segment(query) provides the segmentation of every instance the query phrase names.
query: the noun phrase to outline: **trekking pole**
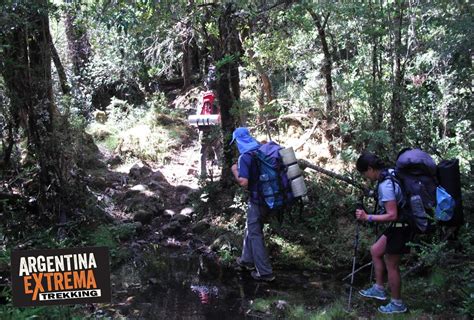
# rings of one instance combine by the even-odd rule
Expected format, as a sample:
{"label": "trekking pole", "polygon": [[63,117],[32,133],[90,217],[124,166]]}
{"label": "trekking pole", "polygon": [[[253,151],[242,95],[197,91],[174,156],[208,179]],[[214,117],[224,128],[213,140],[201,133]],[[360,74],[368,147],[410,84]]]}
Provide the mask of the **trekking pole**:
{"label": "trekking pole", "polygon": [[[354,278],[356,261],[359,239],[359,232],[360,224],[357,220],[356,223],[356,231],[354,244],[354,248],[352,266],[352,270],[350,288],[349,296],[348,301],[348,309],[350,310],[351,309],[351,305],[353,286]],[[363,209],[363,205],[361,204],[357,204],[357,209]]]}

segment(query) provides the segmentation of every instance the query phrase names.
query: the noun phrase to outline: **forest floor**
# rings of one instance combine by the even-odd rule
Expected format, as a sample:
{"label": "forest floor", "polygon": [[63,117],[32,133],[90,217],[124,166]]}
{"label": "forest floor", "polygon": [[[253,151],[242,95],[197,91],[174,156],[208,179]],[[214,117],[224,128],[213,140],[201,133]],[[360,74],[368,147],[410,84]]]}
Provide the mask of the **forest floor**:
{"label": "forest floor", "polygon": [[[303,308],[307,310],[315,310],[338,301],[344,285],[339,287],[332,275],[322,272],[311,272],[307,270],[291,270],[291,265],[278,264],[277,279],[273,284],[264,284],[253,281],[248,274],[238,271],[232,260],[239,253],[234,251],[242,240],[241,233],[229,231],[229,226],[235,223],[241,227],[244,222],[243,211],[239,209],[231,222],[226,222],[224,215],[196,212],[191,203],[196,196],[203,197],[202,182],[198,179],[200,150],[199,141],[190,139],[187,143],[169,153],[164,164],[148,161],[122,162],[115,154],[104,148],[99,148],[101,161],[107,165],[100,169],[94,169],[87,173],[93,178],[91,186],[100,199],[109,218],[116,226],[129,226],[134,229],[131,235],[121,237],[120,249],[125,258],[113,268],[112,281],[113,303],[95,310],[95,315],[103,314],[114,317],[145,318],[162,318],[169,317],[201,319],[222,315],[237,319],[247,316],[262,318],[284,317],[289,308]],[[218,178],[218,171],[213,178]]]}
{"label": "forest floor", "polygon": [[[369,284],[370,267],[356,274],[350,307],[348,301],[350,284],[341,280],[351,272],[355,225],[349,212],[352,203],[346,202],[348,189],[325,177],[306,174],[307,180],[318,180],[312,184],[314,199],[312,205],[306,205],[301,216],[287,216],[281,226],[271,220],[264,230],[268,249],[277,278],[273,283],[261,283],[253,280],[248,273],[237,269],[234,260],[240,253],[245,223],[245,200],[235,189],[230,196],[218,188],[219,170],[214,167],[213,175],[205,180],[199,179],[200,146],[197,133],[185,125],[183,119],[178,119],[170,128],[177,124],[185,137],[166,151],[159,161],[142,160],[112,151],[100,143],[97,155],[103,165],[87,170],[89,185],[107,216],[111,226],[100,229],[101,233],[111,233],[108,238],[118,240],[101,243],[110,247],[112,262],[112,304],[98,304],[91,314],[98,317],[141,319],[272,319],[276,318],[307,319],[375,319],[384,318],[376,311],[379,304],[362,298],[356,292]],[[286,135],[275,137],[287,146],[302,145],[296,157],[306,159],[333,171],[342,172],[347,169],[342,160],[331,158],[329,145],[320,129],[313,132],[307,124],[304,130],[299,120],[291,119],[286,128]],[[408,305],[413,307],[408,314],[395,317],[395,319],[437,319],[452,318],[450,312],[438,317],[424,313],[416,285],[408,286]],[[372,229],[362,228],[356,267],[369,263],[368,248],[375,235]]]}

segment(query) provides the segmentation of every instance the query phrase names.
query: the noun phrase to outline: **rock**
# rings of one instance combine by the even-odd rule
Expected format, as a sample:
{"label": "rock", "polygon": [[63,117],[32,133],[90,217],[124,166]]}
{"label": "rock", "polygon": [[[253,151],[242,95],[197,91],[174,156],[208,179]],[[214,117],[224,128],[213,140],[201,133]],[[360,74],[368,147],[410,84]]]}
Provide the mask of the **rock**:
{"label": "rock", "polygon": [[225,246],[228,246],[230,243],[229,239],[225,234],[218,237],[218,238],[214,240],[210,247],[212,250],[216,251],[220,249]]}
{"label": "rock", "polygon": [[112,133],[103,125],[96,125],[91,133],[91,134],[95,140],[100,141],[102,141],[112,135]]}
{"label": "rock", "polygon": [[210,224],[206,221],[202,220],[198,222],[192,227],[192,232],[195,234],[199,234],[203,233],[209,229],[210,228]]}
{"label": "rock", "polygon": [[195,212],[194,208],[190,207],[185,207],[187,208],[182,209],[180,212],[181,215],[190,216]]}
{"label": "rock", "polygon": [[95,177],[91,182],[91,186],[97,189],[101,190],[105,190],[109,185],[105,178],[100,176],[99,177]]}
{"label": "rock", "polygon": [[129,172],[129,176],[135,179],[142,179],[148,176],[153,172],[151,168],[147,165],[140,161],[135,164],[132,167]]}
{"label": "rock", "polygon": [[163,188],[162,184],[160,182],[153,180],[152,180],[148,182],[147,185],[149,189],[154,191],[157,190],[162,190]]}
{"label": "rock", "polygon": [[117,306],[118,309],[121,314],[125,316],[129,315],[130,311],[130,304],[124,303],[119,303]]}
{"label": "rock", "polygon": [[161,229],[163,235],[168,236],[174,236],[178,235],[181,231],[181,227],[178,221],[173,221],[169,223],[164,225]]}
{"label": "rock", "polygon": [[100,110],[96,110],[92,113],[96,122],[103,124],[107,121],[108,118],[106,112]]}
{"label": "rock", "polygon": [[159,227],[161,223],[162,219],[161,217],[156,217],[152,219],[151,226],[157,228],[155,227]]}
{"label": "rock", "polygon": [[177,221],[181,224],[185,224],[191,221],[191,218],[188,216],[181,214],[175,214],[171,219],[171,221]]}
{"label": "rock", "polygon": [[142,223],[143,224],[150,224],[153,217],[153,213],[148,211],[142,210],[139,211],[137,211],[134,216],[134,221],[137,221]]}
{"label": "rock", "polygon": [[122,162],[122,158],[118,155],[116,155],[108,159],[106,163],[111,166],[115,166],[121,164]]}
{"label": "rock", "polygon": [[179,193],[184,193],[188,194],[192,192],[193,190],[193,189],[187,186],[183,185],[180,185],[176,187],[176,192]]}
{"label": "rock", "polygon": [[164,210],[163,216],[166,217],[170,218],[174,216],[176,214],[173,210],[169,209],[165,209],[167,210]]}
{"label": "rock", "polygon": [[139,196],[140,192],[138,191],[129,189],[123,194],[119,194],[119,202],[123,201],[127,201],[132,200],[136,197]]}
{"label": "rock", "polygon": [[163,212],[163,203],[161,199],[155,196],[147,195],[148,191],[142,192],[132,190],[128,190],[125,195],[125,199],[123,202],[125,205],[124,211],[128,212],[147,211],[155,215],[161,215]]}
{"label": "rock", "polygon": [[143,229],[143,224],[139,221],[135,221],[137,222],[134,222],[135,229],[137,233],[141,233],[141,232]]}
{"label": "rock", "polygon": [[151,179],[158,181],[163,181],[167,182],[165,175],[160,171],[154,171],[151,175]]}
{"label": "rock", "polygon": [[147,186],[146,186],[142,184],[139,184],[134,186],[129,190],[143,192],[148,190]]}
{"label": "rock", "polygon": [[187,194],[181,194],[179,198],[179,201],[181,205],[182,205],[188,202],[189,198],[189,195]]}

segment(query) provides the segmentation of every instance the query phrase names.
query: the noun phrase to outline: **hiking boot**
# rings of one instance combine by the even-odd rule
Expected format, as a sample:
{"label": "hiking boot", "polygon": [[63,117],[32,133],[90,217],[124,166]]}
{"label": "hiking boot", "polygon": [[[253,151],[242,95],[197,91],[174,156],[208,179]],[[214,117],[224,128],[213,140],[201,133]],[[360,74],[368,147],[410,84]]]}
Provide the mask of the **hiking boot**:
{"label": "hiking boot", "polygon": [[255,270],[255,266],[251,263],[243,261],[242,261],[240,257],[236,259],[236,262],[238,269],[242,270],[246,270],[250,271]]}
{"label": "hiking boot", "polygon": [[387,314],[403,313],[407,311],[407,307],[406,305],[402,303],[401,305],[395,304],[392,300],[391,302],[384,306],[380,306],[378,309],[378,311],[382,313]]}
{"label": "hiking boot", "polygon": [[365,290],[360,290],[359,293],[360,295],[368,298],[372,298],[380,300],[386,300],[387,298],[386,294],[384,290],[377,289],[374,284],[374,286],[371,287]]}
{"label": "hiking boot", "polygon": [[251,274],[252,278],[259,281],[265,281],[270,282],[274,280],[275,278],[276,277],[272,274],[265,275],[261,275],[257,272],[259,271],[252,271]]}

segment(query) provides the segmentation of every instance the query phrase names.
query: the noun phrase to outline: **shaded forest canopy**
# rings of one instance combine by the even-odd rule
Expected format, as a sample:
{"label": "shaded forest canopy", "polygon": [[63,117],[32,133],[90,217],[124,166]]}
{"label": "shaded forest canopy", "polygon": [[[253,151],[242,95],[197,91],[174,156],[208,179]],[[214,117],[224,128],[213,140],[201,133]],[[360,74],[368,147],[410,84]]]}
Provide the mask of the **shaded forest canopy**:
{"label": "shaded forest canopy", "polygon": [[[429,270],[442,255],[448,262],[472,259],[472,237],[467,234],[472,223],[474,163],[472,89],[473,5],[467,1],[326,2],[291,1],[173,1],[37,0],[28,2],[7,0],[0,5],[0,178],[0,239],[3,252],[0,262],[8,260],[8,249],[32,241],[37,244],[49,237],[52,246],[84,244],[88,233],[78,230],[80,224],[93,230],[114,220],[101,203],[102,192],[111,186],[94,175],[118,165],[141,160],[146,164],[137,169],[136,180],[149,164],[166,165],[197,139],[197,134],[186,122],[186,117],[193,113],[211,68],[216,67],[215,93],[220,108],[222,124],[219,136],[219,181],[200,181],[199,192],[211,198],[205,205],[197,195],[188,200],[196,210],[214,217],[225,211],[225,225],[233,225],[232,211],[226,211],[241,195],[235,188],[230,169],[237,156],[229,143],[235,127],[247,126],[261,139],[274,138],[283,145],[293,146],[300,157],[360,181],[352,167],[362,150],[374,151],[392,165],[395,156],[402,147],[420,147],[438,159],[460,159],[466,220],[455,248],[441,250],[436,239],[415,255]],[[310,213],[305,217],[312,232],[322,232],[327,218],[336,225],[348,222],[344,212],[351,211],[359,192],[346,185],[316,174],[307,174],[312,209],[317,207],[320,217]],[[458,283],[466,288],[454,287],[455,297],[449,307],[428,310],[433,313],[473,314],[472,266],[460,265],[468,270],[463,274],[444,275],[443,289],[448,290],[448,283]],[[136,211],[163,212],[168,202],[155,195],[145,199],[154,205]],[[339,252],[344,244],[331,238],[333,247],[322,242],[323,250]],[[347,261],[341,256],[332,267],[340,267]],[[113,236],[118,240],[124,231],[118,226]],[[229,199],[220,199],[217,191],[224,190]],[[125,176],[117,184],[128,185]],[[152,218],[141,212],[148,224]],[[117,265],[123,257],[116,252]]]}

